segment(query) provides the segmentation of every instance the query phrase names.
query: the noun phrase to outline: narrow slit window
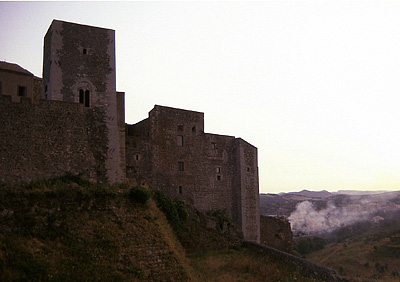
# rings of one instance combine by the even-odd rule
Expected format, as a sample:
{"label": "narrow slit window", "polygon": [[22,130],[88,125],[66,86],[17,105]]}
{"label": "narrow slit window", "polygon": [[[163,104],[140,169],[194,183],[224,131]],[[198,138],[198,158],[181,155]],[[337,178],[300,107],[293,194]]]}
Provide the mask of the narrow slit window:
{"label": "narrow slit window", "polygon": [[221,168],[219,167],[217,167],[216,170],[217,173],[220,173],[221,172]]}
{"label": "narrow slit window", "polygon": [[221,179],[221,175],[217,175],[217,180],[220,181]]}
{"label": "narrow slit window", "polygon": [[184,162],[178,162],[178,171],[184,171]]}
{"label": "narrow slit window", "polygon": [[83,48],[83,54],[86,55],[87,53],[87,49],[85,48]]}
{"label": "narrow slit window", "polygon": [[216,149],[216,143],[211,143],[211,149],[214,150]]}
{"label": "narrow slit window", "polygon": [[177,146],[182,147],[183,145],[183,136],[179,135],[177,137]]}
{"label": "narrow slit window", "polygon": [[183,194],[183,187],[180,185],[178,188],[178,192],[179,194]]}

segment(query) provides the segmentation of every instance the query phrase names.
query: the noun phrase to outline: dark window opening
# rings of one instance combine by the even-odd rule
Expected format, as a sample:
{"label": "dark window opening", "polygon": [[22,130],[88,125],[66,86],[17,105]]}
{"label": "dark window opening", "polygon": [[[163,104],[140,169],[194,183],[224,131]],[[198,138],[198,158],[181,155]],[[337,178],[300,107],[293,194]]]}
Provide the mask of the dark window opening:
{"label": "dark window opening", "polygon": [[26,87],[22,86],[19,86],[18,89],[18,96],[26,96]]}
{"label": "dark window opening", "polygon": [[216,143],[211,143],[211,149],[215,150],[216,148]]}
{"label": "dark window opening", "polygon": [[196,126],[193,126],[192,128],[192,132],[195,133],[196,133]]}
{"label": "dark window opening", "polygon": [[178,171],[184,171],[184,162],[178,162]]}
{"label": "dark window opening", "polygon": [[49,91],[48,90],[48,85],[46,83],[45,88],[45,92]]}
{"label": "dark window opening", "polygon": [[83,104],[84,102],[84,92],[81,88],[79,91],[79,103]]}
{"label": "dark window opening", "polygon": [[219,174],[217,177],[218,182],[219,181],[221,180],[221,176]]}
{"label": "dark window opening", "polygon": [[90,107],[90,92],[91,91],[87,90],[85,92],[85,107]]}
{"label": "dark window opening", "polygon": [[183,145],[183,136],[179,135],[177,137],[177,146],[182,147]]}
{"label": "dark window opening", "polygon": [[248,166],[247,168],[247,172],[250,172],[250,168]]}
{"label": "dark window opening", "polygon": [[183,131],[183,125],[178,125],[178,131]]}
{"label": "dark window opening", "polygon": [[135,155],[135,159],[138,160],[139,160],[140,156],[139,158],[139,155]]}
{"label": "dark window opening", "polygon": [[219,167],[217,167],[216,170],[217,173],[220,173],[221,172],[221,168]]}
{"label": "dark window opening", "polygon": [[178,187],[178,192],[179,194],[183,194],[183,187],[181,186]]}
{"label": "dark window opening", "polygon": [[85,48],[83,48],[83,54],[87,55],[85,54],[87,54],[87,49]]}

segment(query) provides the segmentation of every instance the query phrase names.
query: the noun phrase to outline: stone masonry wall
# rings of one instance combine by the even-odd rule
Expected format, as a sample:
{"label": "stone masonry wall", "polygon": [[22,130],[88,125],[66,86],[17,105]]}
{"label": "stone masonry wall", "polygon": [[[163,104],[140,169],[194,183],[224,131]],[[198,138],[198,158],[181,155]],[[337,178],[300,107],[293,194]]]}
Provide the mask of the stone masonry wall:
{"label": "stone masonry wall", "polygon": [[96,169],[98,181],[114,183],[124,181],[125,177],[125,162],[124,151],[120,144],[125,143],[120,129],[125,125],[119,125],[122,115],[118,115],[117,109],[121,100],[116,91],[115,48],[115,34],[114,30],[54,20],[46,34],[44,44],[43,69],[43,99],[80,103],[84,104],[88,109],[86,119],[90,124],[88,132],[90,139],[90,144],[94,144],[91,149],[98,165]]}
{"label": "stone masonry wall", "polygon": [[82,105],[55,101],[42,101],[34,106],[28,99],[21,99],[20,103],[11,102],[11,97],[3,95],[0,98],[0,173],[2,182],[17,182],[57,176],[70,172],[75,174],[80,173],[90,179],[95,179],[95,160],[90,148],[87,137],[87,130],[85,126],[85,112]]}
{"label": "stone masonry wall", "polygon": [[248,143],[242,139],[238,138],[235,140],[236,144],[235,150],[236,154],[236,166],[234,184],[235,201],[234,204],[237,208],[238,213],[237,216],[239,224],[242,228],[245,238],[250,241],[259,242],[260,238],[259,207],[259,196],[258,173],[257,148]]}
{"label": "stone masonry wall", "polygon": [[242,229],[247,240],[259,241],[259,219],[257,149],[244,141],[231,136],[204,133],[204,113],[159,106],[155,106],[148,118],[134,125],[127,125],[126,151],[127,171],[127,178],[135,178],[139,181],[144,180],[153,187],[162,191],[175,199],[179,199],[201,211],[225,210],[227,215]]}
{"label": "stone masonry wall", "polygon": [[283,218],[264,216],[260,216],[260,222],[261,244],[286,252],[290,253],[293,248],[293,236],[290,225],[289,221],[287,219]]}

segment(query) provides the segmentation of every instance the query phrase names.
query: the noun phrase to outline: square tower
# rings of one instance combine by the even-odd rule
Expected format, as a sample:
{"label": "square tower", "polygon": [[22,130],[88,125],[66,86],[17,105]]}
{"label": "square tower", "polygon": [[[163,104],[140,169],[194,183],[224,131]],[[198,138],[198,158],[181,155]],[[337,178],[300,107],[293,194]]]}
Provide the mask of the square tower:
{"label": "square tower", "polygon": [[44,37],[43,76],[42,99],[53,100],[75,103],[80,103],[85,112],[88,138],[90,142],[92,151],[96,159],[96,172],[98,181],[111,183],[123,181],[125,177],[124,150],[120,149],[124,137],[119,127],[124,126],[121,120],[121,114],[117,110],[122,108],[116,101],[122,101],[123,93],[116,93],[115,48],[115,34],[114,30],[55,20],[53,21]]}
{"label": "square tower", "polygon": [[115,95],[116,89],[115,54],[115,30],[101,28],[55,20],[54,19],[45,36],[44,41],[43,72],[43,86],[42,99],[81,103],[88,107],[94,107],[103,100],[105,95]]}

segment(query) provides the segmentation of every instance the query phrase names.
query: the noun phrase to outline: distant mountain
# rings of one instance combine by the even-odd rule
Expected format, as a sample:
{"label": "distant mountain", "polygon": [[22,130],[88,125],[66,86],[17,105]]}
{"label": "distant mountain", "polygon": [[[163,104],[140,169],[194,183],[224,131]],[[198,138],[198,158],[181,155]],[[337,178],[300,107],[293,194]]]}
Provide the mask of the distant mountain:
{"label": "distant mountain", "polygon": [[338,194],[355,195],[369,195],[385,193],[389,192],[391,191],[383,191],[385,190],[377,191],[367,191],[349,190],[338,190],[337,192],[333,192],[333,194]]}
{"label": "distant mountain", "polygon": [[325,190],[321,191],[313,191],[303,190],[299,192],[291,192],[286,194],[288,194],[302,196],[312,198],[327,198],[333,196],[334,194],[329,192]]}

